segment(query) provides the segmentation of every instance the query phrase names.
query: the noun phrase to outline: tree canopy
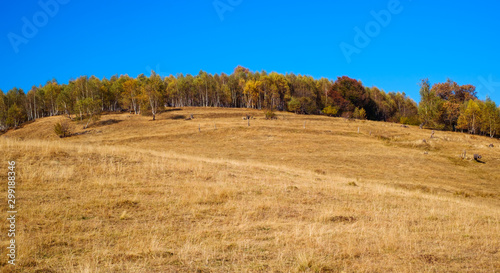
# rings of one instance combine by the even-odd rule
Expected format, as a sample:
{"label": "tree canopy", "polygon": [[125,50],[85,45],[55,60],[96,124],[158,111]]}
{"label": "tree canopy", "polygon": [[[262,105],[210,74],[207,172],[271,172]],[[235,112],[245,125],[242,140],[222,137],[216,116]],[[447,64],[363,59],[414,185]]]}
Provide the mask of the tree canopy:
{"label": "tree canopy", "polygon": [[[473,133],[498,134],[498,109],[493,101],[482,102],[477,99],[475,87],[471,85],[459,85],[451,80],[431,86],[428,80],[422,80],[420,93],[421,101],[419,105],[404,93],[386,92],[376,87],[366,87],[359,81],[346,76],[338,77],[335,81],[325,78],[315,79],[311,76],[261,71],[253,72],[239,65],[231,74],[211,74],[201,70],[197,75],[185,74],[171,75],[162,77],[153,71],[149,77],[142,74],[135,78],[125,75],[100,79],[94,76],[81,76],[65,84],[60,84],[54,79],[42,85],[32,87],[26,95],[22,89],[14,88],[5,93],[0,92],[0,130],[10,127],[15,127],[24,122],[48,116],[63,115],[82,120],[90,121],[98,118],[101,112],[126,111],[131,113],[151,115],[155,120],[157,114],[167,107],[201,106],[206,107],[236,107],[296,112],[300,114],[318,114],[413,124],[423,123],[427,127],[446,129],[466,129]],[[469,124],[471,110],[468,104],[472,100],[478,103],[479,113],[473,126]]]}

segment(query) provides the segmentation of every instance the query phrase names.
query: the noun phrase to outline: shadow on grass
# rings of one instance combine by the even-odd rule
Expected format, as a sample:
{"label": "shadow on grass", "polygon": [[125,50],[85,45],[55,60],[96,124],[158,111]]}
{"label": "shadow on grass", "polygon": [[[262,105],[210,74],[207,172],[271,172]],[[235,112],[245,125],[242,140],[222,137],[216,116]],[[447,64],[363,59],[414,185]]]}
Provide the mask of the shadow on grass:
{"label": "shadow on grass", "polygon": [[171,109],[166,109],[159,112],[160,113],[165,113],[175,111],[182,111],[182,109],[180,108],[173,108]]}
{"label": "shadow on grass", "polygon": [[89,125],[89,129],[91,127],[98,127],[110,125],[119,123],[123,121],[124,120],[109,119],[111,120],[107,120],[96,122],[96,123],[91,125],[90,127]]}
{"label": "shadow on grass", "polygon": [[186,116],[184,115],[171,115],[173,116],[169,117],[169,119],[178,120],[182,119],[186,119]]}

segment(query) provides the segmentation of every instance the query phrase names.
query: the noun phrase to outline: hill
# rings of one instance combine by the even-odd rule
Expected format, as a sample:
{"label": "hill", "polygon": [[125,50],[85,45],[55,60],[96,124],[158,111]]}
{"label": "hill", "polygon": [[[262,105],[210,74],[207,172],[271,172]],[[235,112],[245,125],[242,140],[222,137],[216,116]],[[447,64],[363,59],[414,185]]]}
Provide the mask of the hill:
{"label": "hill", "polygon": [[[278,113],[278,120],[265,120],[261,111],[243,109],[183,108],[170,110],[156,116],[157,120],[127,113],[106,115],[97,123],[84,130],[79,122],[70,122],[74,136],[60,139],[53,132],[54,124],[68,119],[62,116],[40,119],[17,130],[12,130],[0,137],[0,148],[4,157],[0,179],[7,181],[7,160],[16,160],[18,215],[17,229],[18,265],[12,268],[4,258],[0,263],[4,271],[45,272],[387,272],[437,271],[458,272],[494,272],[500,270],[500,140],[458,133],[437,131],[431,139],[431,131],[389,123]],[[7,204],[6,186],[2,188],[1,202]],[[471,160],[472,154],[482,154],[482,163]],[[8,245],[6,239],[1,246],[4,254]],[[248,114],[255,118],[248,121],[241,119]],[[465,149],[468,158],[460,159]],[[194,119],[186,120],[192,114]]]}

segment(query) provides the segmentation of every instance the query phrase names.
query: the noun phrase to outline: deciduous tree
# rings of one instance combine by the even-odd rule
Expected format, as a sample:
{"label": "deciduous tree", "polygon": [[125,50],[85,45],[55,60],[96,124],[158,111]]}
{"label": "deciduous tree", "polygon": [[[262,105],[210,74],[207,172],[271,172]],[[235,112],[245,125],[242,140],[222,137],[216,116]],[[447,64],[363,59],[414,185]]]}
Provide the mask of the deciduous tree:
{"label": "deciduous tree", "polygon": [[158,75],[152,70],[151,74],[144,87],[151,110],[153,117],[154,121],[159,108],[162,104],[163,99],[165,94],[164,89],[163,81],[159,75]]}
{"label": "deciduous tree", "polygon": [[488,97],[485,102],[481,104],[481,130],[487,134],[491,137],[494,137],[497,133],[500,126],[500,112],[495,103]]}
{"label": "deciduous tree", "polygon": [[17,105],[18,104],[14,104],[8,109],[6,122],[7,126],[9,126],[18,127],[21,123],[26,117],[25,113],[22,108]]}
{"label": "deciduous tree", "polygon": [[443,101],[431,90],[429,80],[425,79],[421,81],[420,86],[421,86],[420,91],[421,100],[419,104],[419,110],[418,112],[423,125],[430,125],[434,127],[439,127],[438,119],[439,119]]}
{"label": "deciduous tree", "polygon": [[476,134],[479,130],[481,126],[481,110],[478,103],[472,99],[467,102],[465,102],[463,110],[458,120],[458,128],[467,130],[470,134]]}

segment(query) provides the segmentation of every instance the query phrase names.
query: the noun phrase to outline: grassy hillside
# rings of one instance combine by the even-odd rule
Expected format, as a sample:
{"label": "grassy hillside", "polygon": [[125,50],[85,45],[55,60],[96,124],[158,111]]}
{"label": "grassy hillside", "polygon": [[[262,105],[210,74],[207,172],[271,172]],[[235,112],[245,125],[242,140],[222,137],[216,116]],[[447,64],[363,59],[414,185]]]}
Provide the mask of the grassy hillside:
{"label": "grassy hillside", "polygon": [[[437,132],[431,140],[431,131],[402,127],[397,124],[278,113],[278,120],[265,120],[262,112],[242,109],[187,108],[161,113],[154,122],[150,117],[121,114],[106,115],[96,124],[83,131],[82,124],[71,122],[72,131],[87,133],[61,139],[52,132],[54,124],[68,118],[54,117],[41,119],[0,136],[1,164],[0,179],[7,181],[7,160],[16,160],[18,175],[18,266],[8,265],[6,257],[7,237],[3,234],[1,268],[8,272],[149,272],[489,272],[500,272],[500,140],[449,132]],[[1,187],[0,202],[6,205],[6,183]],[[483,155],[483,164],[470,159],[475,153]],[[242,119],[247,113],[254,116],[249,125]],[[461,160],[460,155],[465,149],[469,159]],[[193,120],[184,120],[191,114],[195,115]]]}

